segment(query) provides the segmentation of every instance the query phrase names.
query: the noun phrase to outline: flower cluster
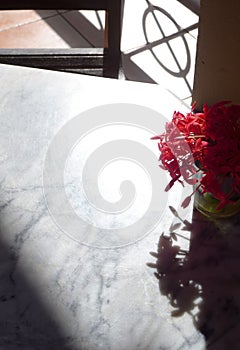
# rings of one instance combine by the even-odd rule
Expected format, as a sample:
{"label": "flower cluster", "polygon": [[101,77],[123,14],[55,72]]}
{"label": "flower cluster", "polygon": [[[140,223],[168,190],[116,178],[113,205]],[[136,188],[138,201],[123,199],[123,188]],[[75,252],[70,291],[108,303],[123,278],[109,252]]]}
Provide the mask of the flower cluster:
{"label": "flower cluster", "polygon": [[[228,203],[232,203],[236,198],[240,196],[240,105],[236,105],[232,104],[228,101],[223,101],[210,106],[204,105],[203,112],[199,113],[194,112],[195,105],[193,105],[192,110],[185,115],[179,112],[174,112],[171,122],[166,123],[166,129],[164,133],[152,138],[158,140],[158,145],[160,152],[160,165],[163,169],[168,170],[172,179],[165,190],[170,189],[177,180],[183,183],[196,184],[196,189],[200,189],[204,193],[211,193],[219,202],[217,209],[223,208]],[[190,197],[183,202],[182,206],[187,206],[190,200]],[[195,176],[200,172],[201,176]]]}

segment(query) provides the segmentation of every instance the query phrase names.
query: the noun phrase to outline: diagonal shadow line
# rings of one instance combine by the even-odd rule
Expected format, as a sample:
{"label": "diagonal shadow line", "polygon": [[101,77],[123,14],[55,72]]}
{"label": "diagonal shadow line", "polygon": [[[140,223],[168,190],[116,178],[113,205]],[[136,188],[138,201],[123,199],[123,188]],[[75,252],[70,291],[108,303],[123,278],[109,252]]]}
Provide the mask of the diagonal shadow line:
{"label": "diagonal shadow line", "polygon": [[138,54],[139,54],[147,50],[149,50],[157,46],[167,42],[185,34],[189,34],[189,31],[193,30],[198,28],[198,23],[193,24],[179,31],[160,39],[149,42],[135,49],[131,50],[129,50],[129,54],[132,56]]}
{"label": "diagonal shadow line", "polygon": [[96,12],[96,16],[98,21],[98,23],[102,31],[104,30],[104,28],[102,24],[101,17],[100,19],[99,12],[98,11],[94,11]]}
{"label": "diagonal shadow line", "polygon": [[148,74],[137,65],[133,62],[131,58],[133,56],[130,54],[122,53],[122,62],[123,72],[126,80],[127,80],[146,83],[157,84],[157,82],[151,78]]}
{"label": "diagonal shadow line", "polygon": [[200,15],[200,0],[176,0],[178,1],[183,5],[193,12],[197,15]]}
{"label": "diagonal shadow line", "polygon": [[[39,297],[38,292],[34,286],[29,280],[26,275],[26,271],[21,266],[19,262],[19,252],[16,245],[11,247],[6,244],[2,238],[0,240],[0,278],[1,282],[0,287],[0,348],[5,350],[18,348],[23,349],[46,350],[73,350],[72,343],[73,339],[64,335],[63,330],[59,324],[57,317],[53,315]],[[7,234],[4,230],[5,225],[3,212],[7,204],[0,207],[0,238]]]}
{"label": "diagonal shadow line", "polygon": [[[52,21],[52,17],[45,17],[43,11],[36,11],[39,15],[69,46],[73,48],[92,47],[104,47],[104,31],[102,27],[99,31],[87,18],[77,11],[68,11],[64,13],[58,13],[63,22]],[[74,38],[73,39],[72,32],[66,30],[62,25],[62,23],[65,23],[72,28],[73,32],[74,32],[79,36]],[[71,16],[71,19],[68,17]]]}
{"label": "diagonal shadow line", "polygon": [[[100,29],[97,29],[85,16],[80,13],[76,11],[72,11],[70,12],[65,14],[61,14],[62,18],[75,30],[93,47],[104,47],[104,28],[101,21],[98,11],[94,11],[95,14],[99,24],[100,24]],[[71,18],[68,18],[69,14],[71,14]]]}

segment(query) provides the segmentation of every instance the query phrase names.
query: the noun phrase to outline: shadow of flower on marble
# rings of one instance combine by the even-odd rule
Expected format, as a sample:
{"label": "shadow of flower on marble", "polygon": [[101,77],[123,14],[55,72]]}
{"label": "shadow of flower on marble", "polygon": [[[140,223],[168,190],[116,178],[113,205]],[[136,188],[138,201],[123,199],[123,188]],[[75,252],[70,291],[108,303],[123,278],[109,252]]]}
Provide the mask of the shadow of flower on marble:
{"label": "shadow of flower on marble", "polygon": [[[156,270],[155,275],[159,282],[160,293],[168,298],[173,309],[171,317],[181,317],[185,312],[192,316],[195,327],[205,336],[207,348],[220,350],[228,348],[237,349],[239,344],[240,298],[240,272],[239,268],[240,258],[240,235],[239,231],[240,217],[216,221],[211,221],[195,211],[193,215],[192,222],[182,221],[177,212],[171,208],[177,220],[170,228],[168,233],[161,234],[158,245],[158,251],[149,253],[156,258],[156,263],[148,263],[148,265]],[[181,244],[185,240],[189,240],[189,249],[182,249]],[[231,333],[231,338],[227,337],[228,333]]]}

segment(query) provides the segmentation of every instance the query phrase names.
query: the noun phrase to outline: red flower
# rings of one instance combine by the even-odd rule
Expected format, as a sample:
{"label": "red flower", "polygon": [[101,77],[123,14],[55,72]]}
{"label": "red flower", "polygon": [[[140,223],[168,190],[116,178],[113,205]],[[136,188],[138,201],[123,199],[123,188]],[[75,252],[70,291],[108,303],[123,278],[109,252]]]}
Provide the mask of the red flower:
{"label": "red flower", "polygon": [[[166,129],[164,134],[152,138],[158,140],[158,145],[160,152],[160,166],[168,171],[172,179],[166,189],[167,191],[173,186],[176,181],[185,182],[192,184],[197,183],[202,192],[210,192],[219,202],[218,209],[222,208],[226,203],[232,202],[232,198],[240,195],[240,105],[236,105],[232,104],[228,101],[222,101],[209,107],[205,105],[202,113],[194,113],[194,104],[191,111],[185,115],[179,112],[174,112],[171,122],[166,123]],[[195,175],[200,169],[203,175],[200,180],[197,180]],[[184,201],[183,205],[186,206],[190,197]]]}

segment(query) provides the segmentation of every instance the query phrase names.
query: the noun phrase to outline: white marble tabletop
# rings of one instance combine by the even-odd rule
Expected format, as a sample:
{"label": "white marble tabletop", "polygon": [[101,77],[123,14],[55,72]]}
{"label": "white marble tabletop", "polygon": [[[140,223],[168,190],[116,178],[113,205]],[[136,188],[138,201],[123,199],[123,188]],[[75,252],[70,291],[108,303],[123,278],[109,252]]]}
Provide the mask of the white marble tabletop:
{"label": "white marble tabletop", "polygon": [[240,275],[239,271],[240,247],[239,218],[216,222],[208,220],[194,212],[191,205],[185,210],[181,209],[181,201],[190,189],[175,186],[173,191],[166,193],[164,189],[168,181],[166,174],[157,165],[158,149],[150,137],[163,131],[164,125],[174,110],[185,110],[187,106],[159,86],[63,73],[1,65],[0,114],[0,234],[0,349],[49,350],[157,350],[239,349],[240,337]]}

